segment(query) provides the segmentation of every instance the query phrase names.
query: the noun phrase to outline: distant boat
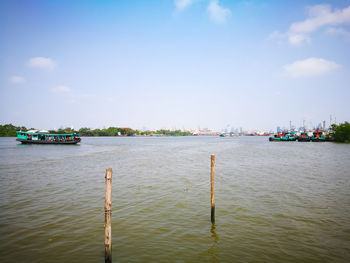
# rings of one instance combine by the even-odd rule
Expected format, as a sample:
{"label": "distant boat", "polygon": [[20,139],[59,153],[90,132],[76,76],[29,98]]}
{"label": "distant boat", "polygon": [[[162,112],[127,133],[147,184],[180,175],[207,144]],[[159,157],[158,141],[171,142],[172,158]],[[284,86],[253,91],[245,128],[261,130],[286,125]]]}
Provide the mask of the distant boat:
{"label": "distant boat", "polygon": [[52,134],[47,131],[31,130],[26,132],[20,131],[16,131],[17,135],[17,139],[15,139],[23,144],[61,144],[68,145],[80,143],[81,139],[79,136],[79,133],[59,134]]}
{"label": "distant boat", "polygon": [[308,142],[310,141],[310,137],[309,137],[307,132],[302,132],[298,138],[297,140],[300,142]]}
{"label": "distant boat", "polygon": [[277,132],[279,133],[272,135],[274,136],[269,137],[269,141],[282,141],[281,139],[284,135],[284,133],[283,133]]}
{"label": "distant boat", "polygon": [[279,135],[276,135],[269,137],[269,141],[281,141],[281,137]]}
{"label": "distant boat", "polygon": [[286,133],[284,132],[280,132],[282,133],[278,133],[273,136],[269,137],[269,141],[296,141],[297,138],[294,132],[290,132]]}
{"label": "distant boat", "polygon": [[323,131],[321,130],[316,130],[313,132],[313,136],[311,137],[311,141],[316,142],[325,142],[326,140],[325,141],[325,136],[323,135]]}
{"label": "distant boat", "polygon": [[286,133],[285,136],[284,136],[280,139],[283,141],[296,141],[297,138],[294,132],[288,132],[290,133]]}

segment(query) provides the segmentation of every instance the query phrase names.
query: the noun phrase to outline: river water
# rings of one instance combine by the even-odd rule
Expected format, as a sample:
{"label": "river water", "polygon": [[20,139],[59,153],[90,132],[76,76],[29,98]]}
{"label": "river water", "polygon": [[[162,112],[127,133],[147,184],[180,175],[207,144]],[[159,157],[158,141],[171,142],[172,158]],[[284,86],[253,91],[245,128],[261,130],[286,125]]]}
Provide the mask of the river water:
{"label": "river water", "polygon": [[[329,143],[268,142],[267,137],[105,137],[83,138],[81,145],[20,145],[12,138],[0,138],[0,262],[104,262],[104,222],[105,168],[113,167],[112,222],[112,249],[114,262],[350,262],[350,145]],[[210,220],[210,154],[216,154],[215,180],[216,212],[216,224],[212,226]]]}

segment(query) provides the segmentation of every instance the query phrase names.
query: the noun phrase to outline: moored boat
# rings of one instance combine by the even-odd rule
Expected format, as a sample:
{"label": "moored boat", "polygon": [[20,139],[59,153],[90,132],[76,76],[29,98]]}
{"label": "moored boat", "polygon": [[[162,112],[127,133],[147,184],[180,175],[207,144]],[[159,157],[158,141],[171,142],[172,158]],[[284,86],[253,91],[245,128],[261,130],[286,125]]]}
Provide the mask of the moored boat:
{"label": "moored boat", "polygon": [[281,141],[281,137],[271,136],[273,137],[269,137],[269,141]]}
{"label": "moored boat", "polygon": [[274,136],[269,137],[269,141],[282,141],[281,138],[285,135],[283,133],[277,132],[279,133],[272,135]]}
{"label": "moored boat", "polygon": [[325,142],[325,136],[323,135],[323,131],[321,130],[316,130],[313,132],[313,136],[311,137],[311,141],[316,142]]}
{"label": "moored boat", "polygon": [[297,138],[294,132],[291,132],[287,133],[282,137],[281,138],[282,141],[296,141]]}
{"label": "moored boat", "polygon": [[269,137],[269,141],[296,141],[297,139],[297,137],[295,133],[293,132],[280,132],[271,137]]}
{"label": "moored boat", "polygon": [[308,142],[310,141],[310,137],[308,136],[307,132],[303,132],[299,135],[301,136],[298,136],[297,140],[300,142]]}
{"label": "moored boat", "polygon": [[81,139],[79,136],[79,133],[56,134],[53,134],[46,131],[31,130],[26,132],[21,131],[17,131],[17,139],[15,139],[23,144],[59,144],[68,145],[80,143]]}
{"label": "moored boat", "polygon": [[269,141],[272,142],[280,142],[281,141],[281,137],[282,137],[281,133],[276,133],[278,134],[274,134],[274,135],[269,137]]}

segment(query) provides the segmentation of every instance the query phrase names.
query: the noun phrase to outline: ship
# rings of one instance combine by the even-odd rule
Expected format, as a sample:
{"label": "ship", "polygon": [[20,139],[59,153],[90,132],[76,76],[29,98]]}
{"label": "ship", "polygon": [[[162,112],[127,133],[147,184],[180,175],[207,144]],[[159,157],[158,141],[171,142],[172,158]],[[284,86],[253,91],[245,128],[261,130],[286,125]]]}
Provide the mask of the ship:
{"label": "ship", "polygon": [[313,132],[313,136],[311,137],[311,141],[316,142],[325,142],[325,136],[323,135],[323,131],[321,130],[316,130]]}
{"label": "ship", "polygon": [[17,135],[17,139],[15,139],[23,144],[58,144],[69,145],[76,144],[81,142],[81,138],[79,137],[79,133],[67,133],[63,134],[49,133],[48,131],[30,130],[25,132],[23,131],[16,131]]}

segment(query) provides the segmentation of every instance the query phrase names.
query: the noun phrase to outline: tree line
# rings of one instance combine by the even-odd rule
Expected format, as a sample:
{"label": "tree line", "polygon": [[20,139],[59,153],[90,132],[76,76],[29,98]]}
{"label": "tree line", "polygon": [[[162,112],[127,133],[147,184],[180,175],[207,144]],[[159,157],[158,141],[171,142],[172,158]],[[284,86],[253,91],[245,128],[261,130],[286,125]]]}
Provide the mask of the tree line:
{"label": "tree line", "polygon": [[[189,132],[184,132],[180,130],[176,130],[172,131],[163,129],[154,131],[141,131],[128,128],[111,127],[102,129],[91,129],[86,127],[78,130],[70,129],[72,128],[67,128],[55,130],[49,130],[50,133],[57,133],[61,134],[66,133],[78,133],[82,136],[138,136],[142,135],[147,136],[153,135],[157,136],[161,135],[170,136],[188,136],[193,134]],[[15,126],[11,124],[6,124],[4,125],[0,125],[0,137],[16,137],[16,131],[20,130],[25,131],[35,129],[33,128],[27,128],[23,126]]]}
{"label": "tree line", "polygon": [[350,124],[349,122],[345,122],[338,125],[334,124],[332,126],[333,133],[334,139],[335,142],[348,143],[350,143]]}
{"label": "tree line", "polygon": [[22,129],[22,131],[27,131],[26,127],[22,126],[15,126],[11,124],[6,124],[4,125],[0,125],[0,137],[16,137],[16,131],[18,131]]}

